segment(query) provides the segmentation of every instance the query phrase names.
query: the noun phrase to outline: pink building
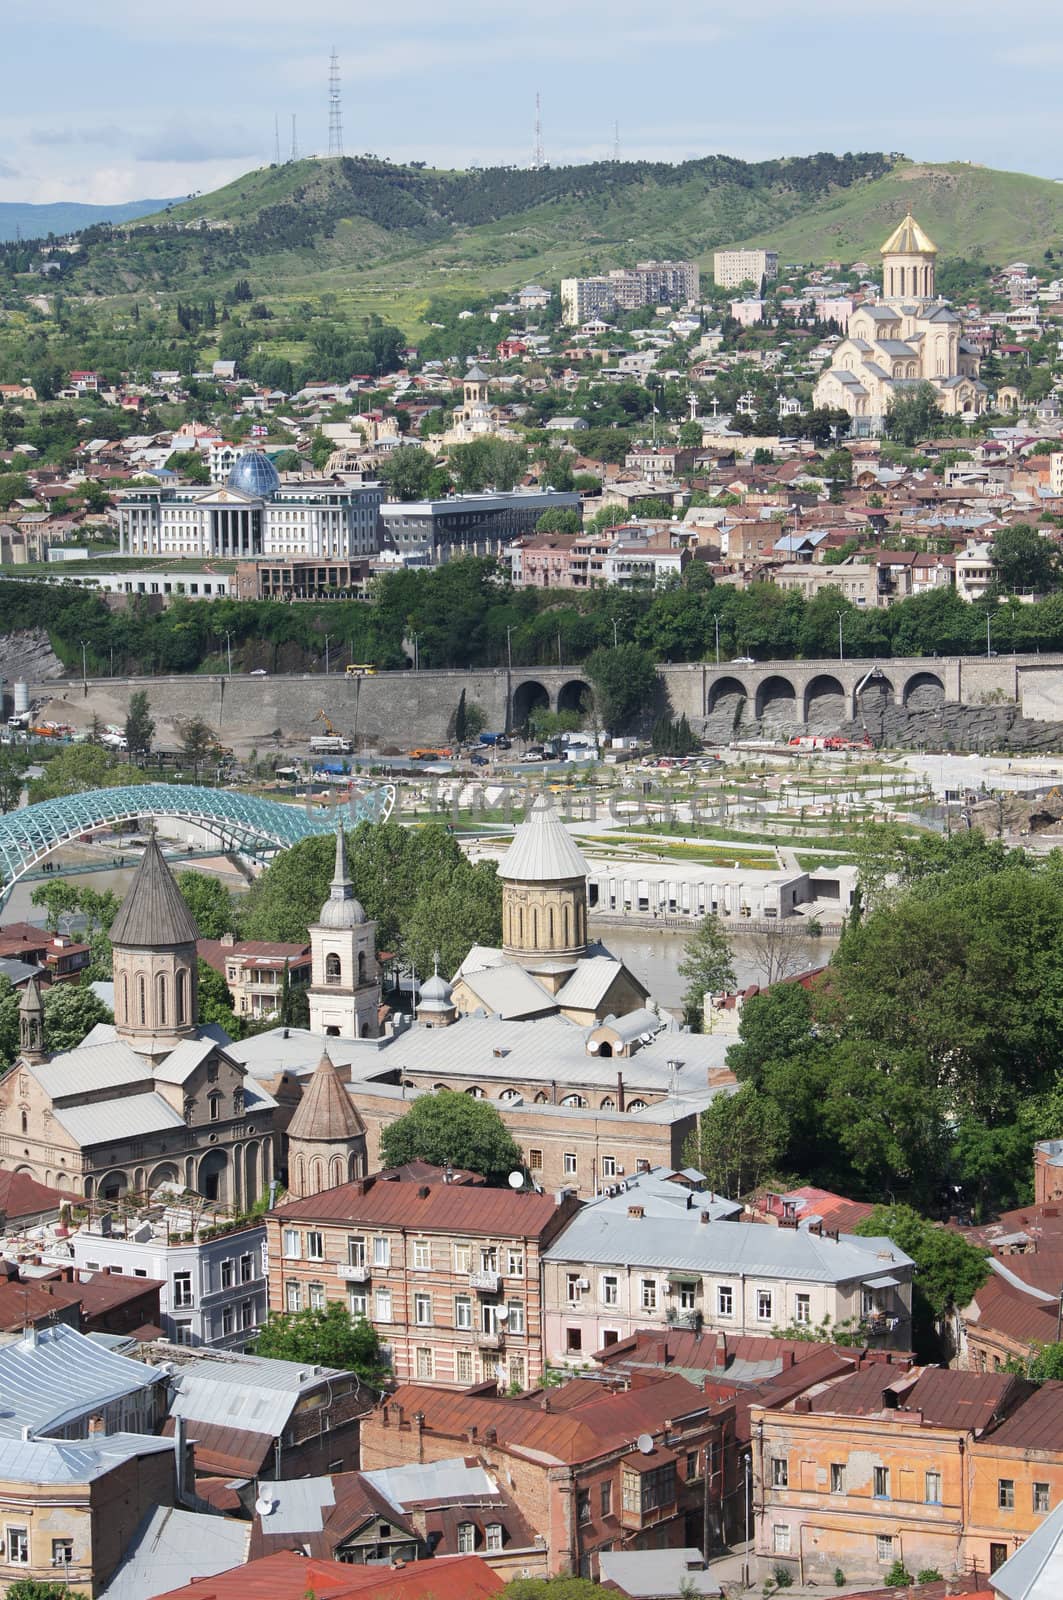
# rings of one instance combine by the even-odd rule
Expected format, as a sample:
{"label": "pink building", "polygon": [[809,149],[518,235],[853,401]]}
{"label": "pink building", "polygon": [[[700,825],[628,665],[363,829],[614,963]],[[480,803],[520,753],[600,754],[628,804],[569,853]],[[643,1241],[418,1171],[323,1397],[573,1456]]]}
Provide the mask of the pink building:
{"label": "pink building", "polygon": [[730,305],[730,313],[733,319],[743,327],[750,327],[762,322],[764,314],[764,301],[759,299],[745,299],[732,301]]}

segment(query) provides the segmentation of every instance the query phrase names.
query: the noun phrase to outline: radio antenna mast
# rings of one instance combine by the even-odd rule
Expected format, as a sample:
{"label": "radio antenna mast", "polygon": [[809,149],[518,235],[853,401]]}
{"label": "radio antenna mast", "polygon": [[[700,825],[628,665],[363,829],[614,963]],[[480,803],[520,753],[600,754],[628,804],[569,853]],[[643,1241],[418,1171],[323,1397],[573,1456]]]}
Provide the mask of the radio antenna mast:
{"label": "radio antenna mast", "polygon": [[537,90],[535,100],[535,131],[533,161],[533,170],[542,170],[546,165],[543,145],[541,111],[541,96]]}
{"label": "radio antenna mast", "polygon": [[344,153],[343,145],[340,70],[338,55],[334,46],[330,58],[329,85],[329,136],[328,153],[330,157],[342,157]]}
{"label": "radio antenna mast", "polygon": [[275,129],[274,152],[274,164],[278,166],[281,164],[279,126],[279,115],[275,114]]}
{"label": "radio antenna mast", "polygon": [[291,141],[290,160],[294,162],[299,159],[296,125],[296,113],[291,113]]}
{"label": "radio antenna mast", "polygon": [[619,163],[621,159],[621,149],[619,127],[619,122],[615,121],[614,128],[613,161]]}

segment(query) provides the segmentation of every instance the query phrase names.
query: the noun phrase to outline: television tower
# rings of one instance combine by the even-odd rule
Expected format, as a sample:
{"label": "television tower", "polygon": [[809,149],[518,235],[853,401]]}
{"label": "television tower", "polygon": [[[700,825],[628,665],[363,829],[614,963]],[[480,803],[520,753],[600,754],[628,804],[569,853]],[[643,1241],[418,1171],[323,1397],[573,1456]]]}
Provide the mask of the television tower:
{"label": "television tower", "polygon": [[334,46],[330,58],[329,85],[329,136],[328,153],[330,157],[342,157],[344,153],[343,145],[340,70],[338,55]]}
{"label": "television tower", "polygon": [[541,111],[541,96],[537,90],[535,100],[535,130],[533,160],[532,165],[534,170],[542,170],[546,165],[543,145]]}
{"label": "television tower", "polygon": [[295,161],[299,159],[296,126],[296,113],[291,113],[291,136],[290,161]]}

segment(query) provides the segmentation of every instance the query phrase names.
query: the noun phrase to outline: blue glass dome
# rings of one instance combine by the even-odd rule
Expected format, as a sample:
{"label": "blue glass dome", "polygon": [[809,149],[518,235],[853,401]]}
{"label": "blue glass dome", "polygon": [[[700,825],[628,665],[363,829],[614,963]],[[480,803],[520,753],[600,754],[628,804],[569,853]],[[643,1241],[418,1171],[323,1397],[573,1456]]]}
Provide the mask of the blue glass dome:
{"label": "blue glass dome", "polygon": [[271,498],[280,487],[280,479],[277,471],[270,459],[262,452],[252,451],[241,455],[232,467],[227,481],[229,487],[257,498]]}

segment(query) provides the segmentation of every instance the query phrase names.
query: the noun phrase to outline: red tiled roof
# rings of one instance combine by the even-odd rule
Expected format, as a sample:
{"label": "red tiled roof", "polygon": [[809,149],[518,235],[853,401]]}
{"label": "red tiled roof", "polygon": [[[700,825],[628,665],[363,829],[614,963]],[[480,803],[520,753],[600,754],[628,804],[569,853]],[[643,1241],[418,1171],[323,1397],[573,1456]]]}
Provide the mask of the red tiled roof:
{"label": "red tiled roof", "polygon": [[270,941],[239,941],[234,944],[227,944],[220,940],[200,938],[197,942],[197,955],[215,970],[224,976],[226,960],[235,958],[240,960],[255,959],[259,965],[273,963],[282,966],[286,963],[299,965],[310,959],[310,946],[305,944]]}
{"label": "red tiled roof", "polygon": [[313,1559],[290,1552],[280,1552],[156,1596],[153,1600],[304,1600],[309,1592],[319,1600],[343,1600],[356,1595],[368,1600],[486,1600],[501,1593],[505,1584],[479,1556],[445,1557],[398,1567],[380,1568]]}
{"label": "red tiled roof", "polygon": [[368,1223],[474,1234],[483,1233],[513,1237],[537,1237],[558,1217],[560,1209],[552,1195],[516,1193],[508,1189],[468,1188],[461,1185],[406,1183],[368,1179],[345,1184],[312,1196],[282,1204],[269,1214],[284,1221],[290,1218]]}
{"label": "red tiled roof", "polygon": [[795,1211],[799,1221],[819,1216],[825,1229],[851,1233],[857,1224],[870,1216],[875,1208],[872,1204],[856,1201],[813,1186],[807,1185],[778,1194],[770,1194],[765,1198],[763,1209],[778,1217],[783,1214],[783,1200],[804,1201]]}
{"label": "red tiled roof", "polygon": [[55,1211],[72,1197],[68,1194],[41,1184],[27,1174],[0,1170],[0,1213],[9,1224],[23,1218]]}

